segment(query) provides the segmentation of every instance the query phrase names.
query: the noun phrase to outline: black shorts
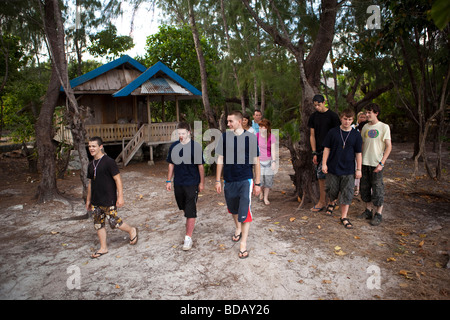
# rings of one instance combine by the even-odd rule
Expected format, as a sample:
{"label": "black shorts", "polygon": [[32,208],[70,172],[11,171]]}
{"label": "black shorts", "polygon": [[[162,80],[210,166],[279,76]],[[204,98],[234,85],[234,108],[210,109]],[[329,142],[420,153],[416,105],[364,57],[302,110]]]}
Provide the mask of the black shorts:
{"label": "black shorts", "polygon": [[174,185],[174,191],[177,204],[180,210],[183,210],[185,214],[183,215],[187,218],[197,218],[197,212],[196,205],[198,197],[198,185],[188,186],[180,186]]}

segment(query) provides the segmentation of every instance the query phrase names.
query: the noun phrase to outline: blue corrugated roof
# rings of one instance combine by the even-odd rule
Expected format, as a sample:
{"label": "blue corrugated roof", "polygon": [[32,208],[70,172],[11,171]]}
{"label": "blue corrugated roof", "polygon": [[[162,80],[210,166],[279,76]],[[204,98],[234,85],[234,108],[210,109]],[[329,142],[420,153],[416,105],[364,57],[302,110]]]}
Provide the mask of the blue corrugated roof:
{"label": "blue corrugated roof", "polygon": [[[73,88],[95,78],[125,63],[129,63],[138,70],[142,72],[146,71],[146,67],[134,59],[127,55],[125,55],[120,58],[103,65],[79,77],[72,79],[70,82],[71,87]],[[64,91],[61,85],[60,91]]]}
{"label": "blue corrugated roof", "polygon": [[160,71],[164,73],[176,82],[194,95],[201,96],[202,94],[201,92],[180,76],[161,62],[158,62],[148,69],[133,81],[125,87],[113,94],[113,97],[122,97],[130,95],[134,91],[158,72]]}

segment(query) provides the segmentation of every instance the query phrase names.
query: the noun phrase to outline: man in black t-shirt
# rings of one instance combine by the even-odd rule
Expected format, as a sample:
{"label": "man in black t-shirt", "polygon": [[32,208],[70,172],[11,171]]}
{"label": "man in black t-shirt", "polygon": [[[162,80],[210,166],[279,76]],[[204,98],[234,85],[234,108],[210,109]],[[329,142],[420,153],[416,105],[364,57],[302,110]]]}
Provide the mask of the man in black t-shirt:
{"label": "man in black t-shirt", "polygon": [[169,152],[166,160],[169,164],[168,171],[168,178],[166,181],[166,191],[172,191],[172,178],[173,176],[174,192],[177,204],[180,210],[183,210],[186,218],[186,233],[183,248],[183,250],[190,250],[193,243],[192,236],[197,216],[197,209],[196,205],[198,197],[198,193],[203,191],[204,187],[204,164],[202,148],[200,144],[191,139],[191,132],[189,124],[182,122],[177,125],[177,131],[179,139],[170,146]]}
{"label": "man in black t-shirt", "polygon": [[138,240],[138,229],[130,226],[124,222],[117,214],[117,209],[124,205],[123,191],[122,182],[119,170],[114,160],[102,152],[103,143],[100,137],[94,137],[89,140],[89,152],[94,157],[93,161],[89,164],[87,176],[89,182],[86,203],[86,210],[93,210],[94,227],[97,231],[100,242],[100,249],[90,256],[96,258],[108,253],[106,237],[105,220],[107,218],[112,229],[117,228],[130,234],[130,244],[135,245]]}
{"label": "man in black t-shirt", "polygon": [[325,180],[326,176],[322,171],[322,157],[324,148],[322,144],[329,130],[340,125],[340,120],[338,115],[334,112],[328,109],[325,103],[325,98],[321,95],[315,95],[313,99],[314,106],[316,110],[310,117],[308,122],[308,126],[310,129],[310,141],[313,157],[313,162],[316,166],[316,172],[319,184],[320,197],[318,202],[310,211],[317,212],[322,211],[325,207],[326,203]]}

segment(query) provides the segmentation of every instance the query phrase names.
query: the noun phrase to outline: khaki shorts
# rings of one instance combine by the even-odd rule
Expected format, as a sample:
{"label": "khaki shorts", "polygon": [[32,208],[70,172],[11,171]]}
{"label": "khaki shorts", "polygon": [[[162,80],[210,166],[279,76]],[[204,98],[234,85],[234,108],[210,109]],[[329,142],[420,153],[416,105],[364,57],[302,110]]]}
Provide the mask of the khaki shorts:
{"label": "khaki shorts", "polygon": [[117,215],[117,210],[116,206],[109,206],[111,207],[103,206],[92,206],[93,210],[94,229],[98,230],[105,227],[105,218],[106,220],[107,218],[111,228],[114,229],[121,226],[123,222],[121,218]]}

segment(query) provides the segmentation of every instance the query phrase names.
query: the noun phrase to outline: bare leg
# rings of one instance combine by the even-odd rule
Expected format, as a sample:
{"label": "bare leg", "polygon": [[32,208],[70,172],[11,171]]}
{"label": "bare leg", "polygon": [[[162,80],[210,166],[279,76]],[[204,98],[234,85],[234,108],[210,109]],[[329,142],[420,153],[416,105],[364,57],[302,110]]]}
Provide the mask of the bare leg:
{"label": "bare leg", "polygon": [[108,251],[107,246],[106,235],[106,231],[105,227],[102,228],[97,230],[97,234],[100,242],[100,249],[95,252],[97,253],[92,254],[91,257],[94,258],[98,258],[102,254],[106,254]]}
{"label": "bare leg", "polygon": [[238,220],[238,215],[236,214],[232,214],[234,222],[235,222],[236,229],[234,234],[233,239],[234,241],[238,241],[238,239],[242,231],[241,232],[242,227],[240,222]]}
{"label": "bare leg", "polygon": [[344,226],[345,227],[349,229],[354,227],[353,226],[350,222],[347,217],[349,206],[350,205],[345,205],[341,204],[340,206],[341,210],[341,221]]}
{"label": "bare leg", "polygon": [[318,203],[312,208],[311,207],[311,211],[316,212],[321,211],[321,210],[326,204],[326,194],[325,189],[326,185],[325,183],[325,179],[320,179],[318,180],[319,186],[320,195]]}
{"label": "bare leg", "polygon": [[267,206],[268,205],[270,204],[270,200],[269,202],[268,198],[270,190],[270,188],[265,187],[264,190],[264,202]]}
{"label": "bare leg", "polygon": [[192,237],[193,232],[195,224],[196,219],[194,218],[187,218],[186,223],[186,235],[190,237]]}
{"label": "bare leg", "polygon": [[118,229],[126,232],[129,233],[130,239],[134,239],[133,242],[130,242],[132,245],[136,243],[138,239],[136,238],[137,232],[136,228],[130,226],[124,222],[122,224]]}
{"label": "bare leg", "polygon": [[240,258],[244,258],[248,256],[247,245],[246,245],[249,232],[250,224],[250,222],[246,222],[241,224],[242,235],[240,245],[240,251],[239,256]]}

